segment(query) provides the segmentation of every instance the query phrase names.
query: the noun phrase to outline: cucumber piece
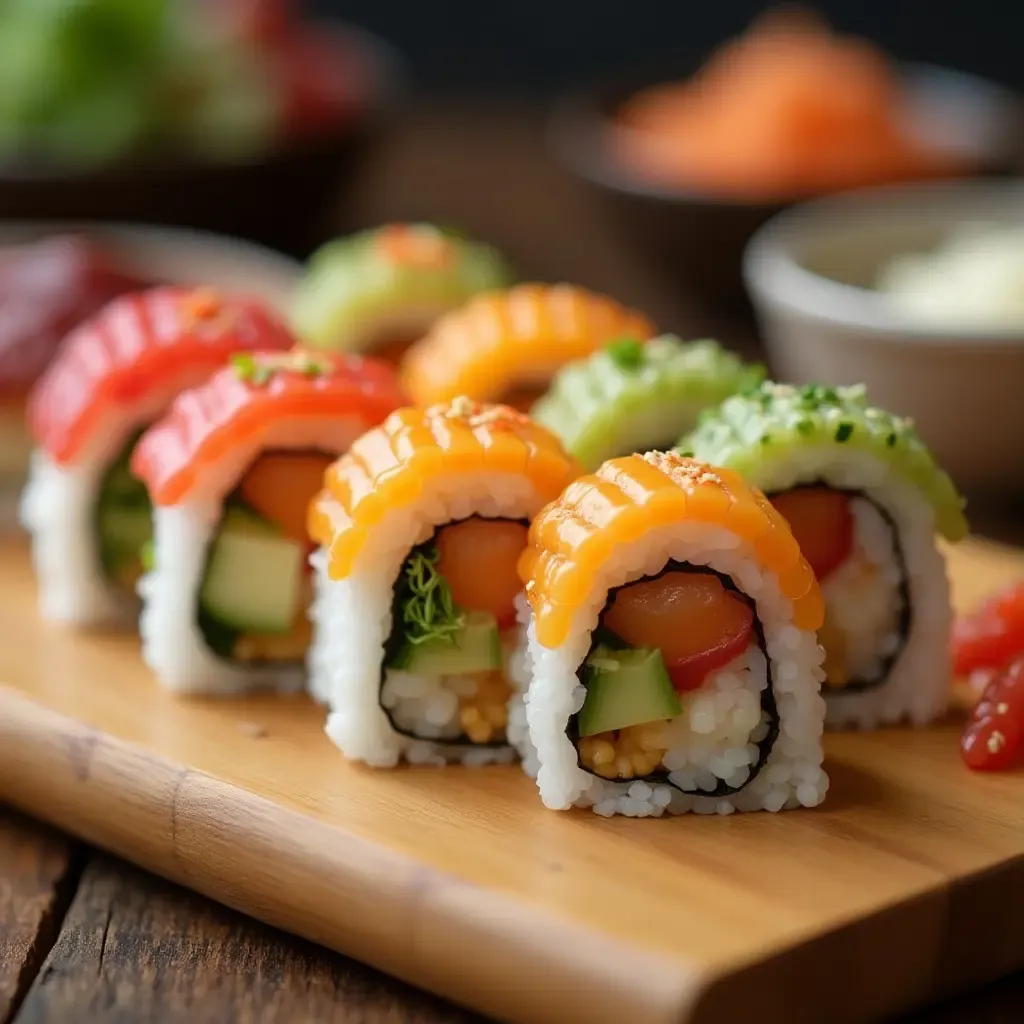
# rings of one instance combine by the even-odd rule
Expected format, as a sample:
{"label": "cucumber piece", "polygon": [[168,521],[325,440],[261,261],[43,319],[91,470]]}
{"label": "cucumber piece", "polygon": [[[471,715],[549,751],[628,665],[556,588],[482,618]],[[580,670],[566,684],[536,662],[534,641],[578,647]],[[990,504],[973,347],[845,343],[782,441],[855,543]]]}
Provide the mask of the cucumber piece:
{"label": "cucumber piece", "polygon": [[617,650],[599,645],[586,661],[587,694],[584,704],[577,717],[578,734],[581,738],[645,723],[673,718],[682,712],[682,705],[665,667],[661,653],[655,649]]}
{"label": "cucumber piece", "polygon": [[232,508],[227,510],[219,532],[212,546],[199,599],[201,608],[211,620],[240,631],[256,633],[287,633],[291,631],[299,604],[304,553],[301,545],[284,537],[272,526],[247,510]]}
{"label": "cucumber piece", "polygon": [[392,659],[388,667],[422,675],[459,675],[500,669],[503,663],[500,636],[494,616],[486,613],[473,612],[468,614],[463,628],[451,637],[427,640],[420,644],[404,643]]}

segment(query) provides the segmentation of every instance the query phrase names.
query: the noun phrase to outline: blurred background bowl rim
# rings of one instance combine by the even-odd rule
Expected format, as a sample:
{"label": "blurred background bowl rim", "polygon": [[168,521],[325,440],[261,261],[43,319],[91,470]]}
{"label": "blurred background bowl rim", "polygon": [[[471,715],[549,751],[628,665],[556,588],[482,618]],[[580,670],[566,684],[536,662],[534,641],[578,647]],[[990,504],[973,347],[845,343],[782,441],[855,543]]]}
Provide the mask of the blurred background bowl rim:
{"label": "blurred background bowl rim", "polygon": [[339,18],[305,18],[303,25],[329,35],[337,42],[354,44],[360,57],[368,60],[370,71],[361,104],[353,115],[306,137],[278,137],[270,147],[252,158],[243,160],[220,160],[187,158],[172,150],[143,155],[136,159],[78,168],[14,162],[0,163],[0,185],[17,186],[71,183],[103,180],[138,183],[164,181],[185,175],[242,173],[303,154],[312,154],[354,137],[369,126],[393,113],[409,89],[412,80],[408,64],[399,48],[378,34]]}
{"label": "blurred background bowl rim", "polygon": [[[1024,348],[1024,323],[1020,327],[941,325],[924,322],[902,313],[880,293],[865,287],[844,283],[804,267],[796,255],[802,243],[841,230],[861,215],[878,217],[896,207],[907,213],[924,215],[928,209],[935,210],[936,200],[947,199],[948,227],[965,222],[990,220],[996,207],[1019,206],[1024,228],[1024,176],[1004,180],[971,178],[870,187],[800,203],[775,215],[753,234],[744,252],[742,270],[745,284],[754,305],[781,307],[804,318],[870,335],[874,341],[897,344],[904,342],[925,345]],[[992,208],[988,217],[970,210]]]}
{"label": "blurred background bowl rim", "polygon": [[293,281],[293,286],[298,283],[304,272],[303,262],[277,250],[258,242],[201,228],[138,222],[66,219],[0,219],[0,247],[28,243],[56,236],[82,236],[102,246],[105,238],[130,248],[134,244],[146,244],[179,250],[201,246],[209,253],[236,262],[257,263]]}
{"label": "blurred background bowl rim", "polygon": [[[642,90],[662,84],[687,82],[706,61],[706,57],[688,70],[672,75],[634,70],[568,89],[555,99],[550,109],[545,128],[548,146],[562,165],[579,176],[601,187],[642,200],[734,210],[777,212],[797,204],[816,201],[821,193],[761,200],[745,200],[647,182],[608,159],[603,142],[604,132],[611,123],[604,110],[614,98],[619,103]],[[981,155],[979,163],[982,167],[1002,166],[1011,160],[1017,135],[1014,131],[1024,115],[1024,102],[1014,90],[979,74],[925,61],[892,61],[905,77],[928,77],[954,84],[987,102],[1005,128],[1000,145]]]}

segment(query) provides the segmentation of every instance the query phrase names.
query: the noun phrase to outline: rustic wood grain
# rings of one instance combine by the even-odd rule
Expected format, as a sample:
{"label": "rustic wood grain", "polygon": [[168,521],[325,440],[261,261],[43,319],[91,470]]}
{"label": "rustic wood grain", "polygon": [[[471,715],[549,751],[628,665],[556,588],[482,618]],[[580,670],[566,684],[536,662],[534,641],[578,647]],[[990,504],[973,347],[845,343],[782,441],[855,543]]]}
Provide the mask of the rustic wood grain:
{"label": "rustic wood grain", "polygon": [[471,1024],[477,1017],[327,951],[264,926],[124,864],[101,856],[90,861],[56,942],[23,1005],[16,1024],[139,1024],[313,1024]]}
{"label": "rustic wood grain", "polygon": [[[515,769],[374,771],[344,762],[322,734],[322,712],[302,697],[188,702],[159,691],[139,664],[136,639],[76,635],[42,624],[35,614],[30,566],[22,549],[0,549],[0,635],[20,638],[0,649],[0,795],[201,893],[483,1012],[514,1021],[562,1021],[577,1013],[593,1021],[731,1021],[753,1014],[762,1022],[868,1019],[974,984],[1024,964],[1024,776],[969,774],[958,761],[957,726],[828,736],[825,750],[833,785],[827,805],[816,811],[640,822],[550,812],[541,807],[532,783]],[[953,572],[958,601],[1024,570],[1024,555],[971,543],[954,555]]]}
{"label": "rustic wood grain", "polygon": [[77,844],[47,827],[27,819],[0,804],[0,1024],[11,1020],[54,939],[76,883],[80,854]]}

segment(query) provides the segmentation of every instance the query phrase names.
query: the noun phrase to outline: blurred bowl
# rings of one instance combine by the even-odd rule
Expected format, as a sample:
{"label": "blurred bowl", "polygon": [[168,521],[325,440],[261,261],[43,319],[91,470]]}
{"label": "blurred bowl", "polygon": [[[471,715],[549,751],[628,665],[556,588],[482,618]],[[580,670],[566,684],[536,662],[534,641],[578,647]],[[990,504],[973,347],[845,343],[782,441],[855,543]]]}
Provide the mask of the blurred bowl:
{"label": "blurred bowl", "polygon": [[1024,181],[973,181],[869,189],[806,204],[777,216],[754,236],[744,257],[744,273],[766,345],[770,367],[776,379],[797,383],[864,384],[873,403],[913,419],[920,434],[958,484],[969,492],[1003,498],[1024,493],[1024,325],[1011,329],[943,327],[918,321],[871,285],[881,267],[898,254],[926,251],[943,241],[955,227],[969,221],[1024,225]]}
{"label": "blurred bowl", "polygon": [[0,168],[0,218],[55,220],[105,220],[164,224],[196,228],[250,239],[301,257],[326,238],[332,207],[394,111],[403,90],[404,70],[397,52],[380,38],[358,29],[331,24],[316,27],[338,43],[339,52],[362,65],[366,89],[358,111],[335,127],[308,138],[284,140],[266,155],[254,161],[234,163],[165,158],[81,172],[65,172],[22,167]]}
{"label": "blurred bowl", "polygon": [[87,237],[108,253],[119,268],[152,282],[191,286],[209,285],[226,292],[244,293],[260,298],[283,313],[288,313],[293,292],[304,271],[303,265],[295,259],[250,241],[222,236],[204,230],[92,221],[59,221],[9,220],[0,222],[0,248],[37,241],[51,235]]}
{"label": "blurred bowl", "polygon": [[[739,309],[746,305],[741,270],[743,249],[756,229],[795,201],[743,202],[648,183],[615,160],[608,144],[607,131],[613,114],[630,96],[649,86],[686,79],[677,66],[674,74],[644,74],[570,93],[556,103],[548,123],[549,144],[559,162],[602,194],[624,232],[643,251],[673,276],[674,281],[711,306]],[[1017,96],[1002,87],[969,74],[923,64],[902,65],[904,89],[916,123],[943,139],[945,144],[970,156],[979,174],[1007,173],[1018,163],[1021,116]]]}

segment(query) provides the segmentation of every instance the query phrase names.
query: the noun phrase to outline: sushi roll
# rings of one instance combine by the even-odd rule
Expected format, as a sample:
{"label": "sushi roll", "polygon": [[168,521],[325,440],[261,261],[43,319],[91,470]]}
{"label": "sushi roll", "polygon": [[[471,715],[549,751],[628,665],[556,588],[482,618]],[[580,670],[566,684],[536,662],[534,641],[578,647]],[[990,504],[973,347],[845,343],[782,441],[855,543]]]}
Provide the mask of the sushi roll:
{"label": "sushi roll", "polygon": [[401,368],[404,388],[416,403],[424,406],[465,395],[480,401],[501,402],[527,412],[546,389],[557,372],[568,363],[585,357],[614,339],[626,337],[646,341],[654,335],[654,328],[642,314],[629,310],[609,298],[569,285],[520,284],[508,290],[480,295],[439,320],[428,335],[409,350]]}
{"label": "sushi roll", "polygon": [[118,298],[71,332],[29,396],[26,419],[34,443],[29,476],[21,501],[21,521],[31,535],[41,612],[47,619],[77,625],[119,625],[133,621],[138,609],[134,588],[141,571],[139,552],[151,533],[151,511],[144,486],[129,471],[130,452],[142,431],[160,416],[182,389],[201,383],[236,351],[246,349],[283,349],[295,344],[286,326],[261,304],[246,299],[226,298],[211,289],[158,288]]}
{"label": "sushi roll", "polygon": [[764,377],[763,366],[746,364],[711,339],[687,343],[667,334],[644,344],[632,338],[617,339],[588,357],[565,366],[556,376],[549,390],[531,410],[531,417],[557,434],[570,453],[590,471],[609,458],[655,449],[671,448],[682,434],[694,427],[699,412],[759,383]]}
{"label": "sushi roll", "polygon": [[38,241],[0,247],[0,502],[0,521],[8,517],[11,505],[16,520],[17,497],[26,482],[33,444],[25,422],[26,401],[31,389],[55,355],[67,333],[118,296],[147,287],[151,284],[124,271],[105,250],[86,238],[71,235],[46,237]]}
{"label": "sushi roll", "polygon": [[154,534],[147,573],[138,584],[144,604],[140,622],[144,658],[161,685],[179,693],[229,694],[258,687],[292,688],[304,682],[304,662],[311,633],[308,616],[311,593],[307,515],[309,502],[320,489],[325,469],[359,437],[401,404],[394,373],[385,364],[339,353],[272,352],[238,354],[206,383],[180,395],[164,418],[144,433],[133,453],[131,471],[145,484],[154,508]]}
{"label": "sushi roll", "polygon": [[951,479],[939,468],[909,422],[870,405],[863,386],[831,388],[818,386],[797,387],[766,382],[749,394],[728,399],[720,408],[706,412],[696,430],[680,443],[680,450],[731,468],[765,492],[790,525],[821,586],[827,609],[819,639],[825,650],[827,725],[869,728],[906,719],[921,725],[945,713],[950,690],[951,670],[948,636],[951,628],[950,589],[936,533],[955,543],[968,533],[962,501]]}
{"label": "sushi roll", "polygon": [[399,760],[442,765],[453,760],[473,764],[513,760],[505,735],[511,657],[517,632],[514,600],[521,587],[516,566],[527,540],[528,519],[563,489],[578,470],[554,436],[511,408],[458,399],[426,409],[404,408],[363,437],[328,471],[325,487],[310,509],[310,535],[321,547],[312,558],[316,567],[315,636],[310,656],[311,693],[330,708],[325,731],[346,757],[380,767],[394,766]]}
{"label": "sushi roll", "polygon": [[524,770],[536,777],[542,801],[550,808],[590,807],[599,815],[655,816],[688,812],[719,813],[817,806],[825,796],[828,780],[822,768],[821,652],[814,636],[824,614],[820,590],[784,519],[735,473],[669,453],[653,452],[614,459],[572,484],[534,519],[520,568],[526,592],[518,609],[528,637],[524,674],[529,681],[524,698],[510,707],[510,735],[523,757]]}
{"label": "sushi roll", "polygon": [[510,267],[496,250],[480,242],[467,240],[427,224],[392,224],[327,243],[312,256],[293,303],[292,326],[309,347],[366,352],[397,364],[408,345],[424,336],[437,318],[482,291],[504,287],[514,279]]}

